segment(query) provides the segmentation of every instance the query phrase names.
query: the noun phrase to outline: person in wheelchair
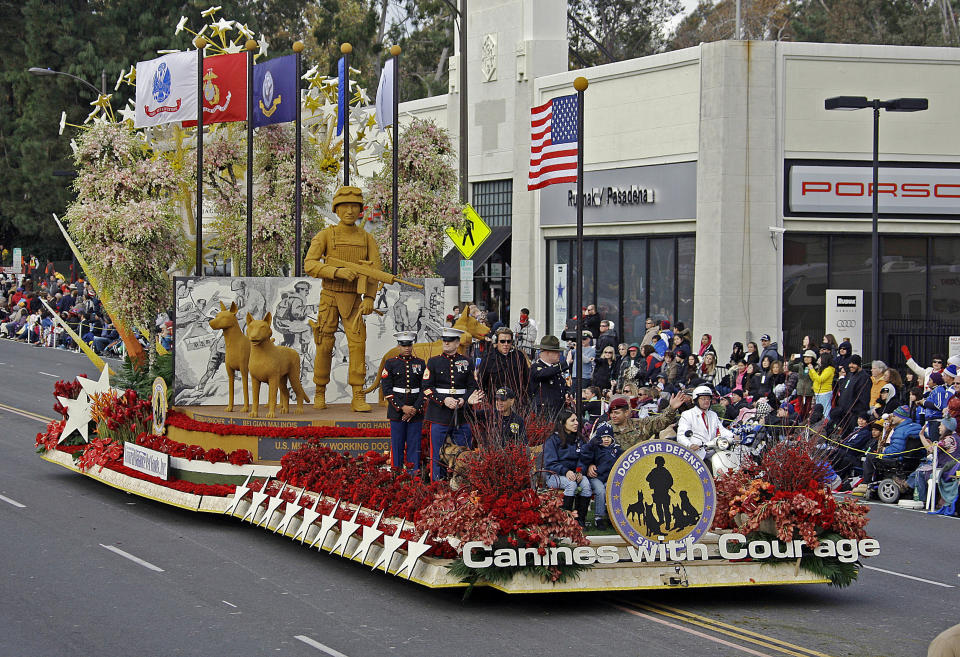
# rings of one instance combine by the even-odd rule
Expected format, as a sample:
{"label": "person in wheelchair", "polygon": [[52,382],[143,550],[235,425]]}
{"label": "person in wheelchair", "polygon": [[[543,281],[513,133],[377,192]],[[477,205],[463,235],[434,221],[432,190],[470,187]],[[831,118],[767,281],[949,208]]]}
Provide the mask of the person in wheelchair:
{"label": "person in wheelchair", "polygon": [[885,425],[879,441],[871,449],[864,462],[863,471],[863,480],[867,485],[883,478],[905,479],[906,475],[918,466],[919,458],[911,449],[912,445],[919,446],[919,436],[922,426],[911,419],[909,406],[902,405],[885,419]]}
{"label": "person in wheelchair", "polygon": [[[857,418],[857,424],[838,443],[822,440],[818,446],[829,460],[836,474],[842,479],[847,479],[861,471],[862,454],[872,445],[877,443],[881,437],[884,423],[880,420],[872,422],[870,413],[862,413]],[[840,491],[850,490],[849,480],[841,486]]]}
{"label": "person in wheelchair", "polygon": [[[936,483],[940,499],[936,505],[938,507],[954,503],[958,496],[958,469],[960,469],[960,443],[956,432],[958,420],[948,416],[939,423],[939,435],[936,464],[938,475]],[[933,474],[934,466],[932,455],[935,443],[921,432],[920,439],[929,456],[907,478],[907,484],[916,490],[914,498],[924,502],[927,498],[927,491]]]}

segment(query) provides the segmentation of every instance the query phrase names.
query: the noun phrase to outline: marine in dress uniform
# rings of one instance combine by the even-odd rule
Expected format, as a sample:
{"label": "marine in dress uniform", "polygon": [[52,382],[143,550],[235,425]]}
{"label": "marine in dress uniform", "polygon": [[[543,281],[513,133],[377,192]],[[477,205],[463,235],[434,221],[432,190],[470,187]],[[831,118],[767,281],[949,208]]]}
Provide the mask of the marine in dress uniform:
{"label": "marine in dress uniform", "polygon": [[451,328],[443,328],[441,335],[444,353],[433,357],[427,362],[421,385],[425,399],[425,419],[431,422],[431,451],[432,477],[434,481],[444,478],[446,473],[439,460],[440,450],[448,435],[456,444],[470,448],[471,431],[465,415],[468,397],[477,388],[472,361],[457,351],[463,331]]}
{"label": "marine in dress uniform", "polygon": [[384,398],[388,402],[387,416],[390,421],[392,465],[396,469],[403,468],[405,463],[413,464],[411,472],[418,473],[420,466],[421,439],[423,419],[422,408],[424,400],[421,385],[426,366],[425,361],[411,354],[417,334],[411,332],[402,332],[394,334],[401,352],[397,357],[386,360],[381,374],[381,387]]}
{"label": "marine in dress uniform", "polygon": [[561,350],[558,338],[547,334],[537,346],[540,351],[540,355],[535,363],[531,366],[529,386],[529,393],[535,409],[553,416],[563,408],[569,391],[564,374],[569,368],[568,363],[561,358]]}

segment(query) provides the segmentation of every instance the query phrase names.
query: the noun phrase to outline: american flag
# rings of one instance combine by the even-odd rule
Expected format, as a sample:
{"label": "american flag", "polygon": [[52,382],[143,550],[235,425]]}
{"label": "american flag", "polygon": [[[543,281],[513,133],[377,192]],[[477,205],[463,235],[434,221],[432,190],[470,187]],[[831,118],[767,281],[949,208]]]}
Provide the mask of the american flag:
{"label": "american flag", "polygon": [[576,182],[578,145],[577,124],[578,107],[576,94],[555,98],[540,106],[531,109],[531,156],[528,183],[528,190],[537,190],[550,184],[566,182]]}

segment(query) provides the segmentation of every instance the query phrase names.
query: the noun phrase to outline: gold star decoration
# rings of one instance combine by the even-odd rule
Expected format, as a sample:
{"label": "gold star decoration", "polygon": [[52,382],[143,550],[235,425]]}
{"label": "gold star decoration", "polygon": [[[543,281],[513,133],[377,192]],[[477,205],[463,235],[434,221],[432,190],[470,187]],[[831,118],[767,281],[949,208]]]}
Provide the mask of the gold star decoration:
{"label": "gold star decoration", "polygon": [[218,10],[219,11],[222,7],[220,6],[212,6],[202,12],[201,11],[201,16],[205,18],[212,18]]}

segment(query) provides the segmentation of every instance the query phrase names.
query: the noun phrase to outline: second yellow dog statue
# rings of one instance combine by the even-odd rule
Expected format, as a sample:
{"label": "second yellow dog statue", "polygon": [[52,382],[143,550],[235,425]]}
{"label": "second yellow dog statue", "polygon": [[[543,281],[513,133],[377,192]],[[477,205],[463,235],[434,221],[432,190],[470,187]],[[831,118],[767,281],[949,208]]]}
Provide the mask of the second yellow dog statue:
{"label": "second yellow dog statue", "polygon": [[249,417],[258,417],[260,383],[269,383],[268,411],[265,417],[272,418],[276,416],[276,407],[278,391],[280,395],[281,414],[288,412],[289,404],[286,385],[288,380],[297,397],[297,414],[303,414],[303,401],[310,401],[300,383],[300,356],[296,351],[288,347],[273,344],[271,324],[272,316],[269,311],[263,320],[255,320],[251,314],[246,315],[247,335],[250,339],[251,347],[249,362],[249,373],[252,384],[252,409]]}

